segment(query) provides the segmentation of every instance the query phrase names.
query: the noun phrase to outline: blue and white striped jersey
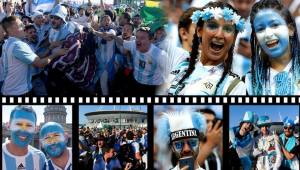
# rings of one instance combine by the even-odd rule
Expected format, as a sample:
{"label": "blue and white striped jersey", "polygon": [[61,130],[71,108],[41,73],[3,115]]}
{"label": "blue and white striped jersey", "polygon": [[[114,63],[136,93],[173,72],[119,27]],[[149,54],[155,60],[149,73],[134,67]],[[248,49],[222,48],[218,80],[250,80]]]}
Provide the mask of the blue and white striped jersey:
{"label": "blue and white striped jersey", "polygon": [[140,83],[142,84],[149,85],[160,85],[164,83],[166,78],[167,53],[152,44],[150,48],[147,52],[143,53],[139,52],[136,47],[136,43],[134,39],[133,41],[124,41],[123,43],[124,49],[125,49],[129,50],[133,57],[134,75],[135,80]]}
{"label": "blue and white striped jersey", "polygon": [[28,148],[28,152],[26,155],[22,156],[17,156],[13,155],[8,151],[6,146],[7,144],[8,143],[3,143],[2,146],[2,170],[42,170],[46,167],[47,161],[46,163],[46,158],[43,152],[29,145]]}

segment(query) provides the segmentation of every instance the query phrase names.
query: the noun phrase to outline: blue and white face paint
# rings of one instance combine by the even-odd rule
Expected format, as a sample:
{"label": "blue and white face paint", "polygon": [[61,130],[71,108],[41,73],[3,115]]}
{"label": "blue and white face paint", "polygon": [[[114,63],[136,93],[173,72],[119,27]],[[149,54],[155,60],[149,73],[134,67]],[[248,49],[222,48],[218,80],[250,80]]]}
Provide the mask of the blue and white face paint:
{"label": "blue and white face paint", "polygon": [[11,114],[10,119],[10,124],[11,138],[13,143],[22,148],[23,148],[27,147],[32,140],[33,138],[36,126],[35,127],[36,118],[35,113],[19,109],[15,109]]}
{"label": "blue and white face paint", "polygon": [[65,140],[63,127],[59,124],[54,122],[48,122],[41,128],[40,135],[42,146],[45,150],[47,154],[51,157],[58,157],[63,153],[66,148],[66,140]]}
{"label": "blue and white face paint", "polygon": [[260,45],[260,46],[268,56],[274,59],[278,58],[284,55],[287,49],[288,51],[289,35],[289,30],[285,20],[284,19],[279,13],[272,9],[266,9],[258,12],[255,17],[253,23],[256,36]]}

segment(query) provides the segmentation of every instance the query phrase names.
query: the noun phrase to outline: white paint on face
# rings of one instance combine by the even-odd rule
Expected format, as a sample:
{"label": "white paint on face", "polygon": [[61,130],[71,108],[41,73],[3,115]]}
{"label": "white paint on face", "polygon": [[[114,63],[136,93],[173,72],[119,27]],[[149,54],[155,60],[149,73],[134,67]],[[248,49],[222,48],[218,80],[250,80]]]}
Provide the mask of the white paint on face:
{"label": "white paint on face", "polygon": [[13,131],[19,131],[17,130],[25,131],[30,133],[34,133],[35,131],[35,126],[34,122],[31,121],[27,119],[17,118],[18,119],[13,119],[10,124],[10,130]]}
{"label": "white paint on face", "polygon": [[270,9],[263,9],[256,14],[253,23],[255,33],[261,48],[262,48],[265,53],[271,58],[278,58],[284,55],[288,48],[289,40],[289,30],[285,20],[284,19],[276,10]]}

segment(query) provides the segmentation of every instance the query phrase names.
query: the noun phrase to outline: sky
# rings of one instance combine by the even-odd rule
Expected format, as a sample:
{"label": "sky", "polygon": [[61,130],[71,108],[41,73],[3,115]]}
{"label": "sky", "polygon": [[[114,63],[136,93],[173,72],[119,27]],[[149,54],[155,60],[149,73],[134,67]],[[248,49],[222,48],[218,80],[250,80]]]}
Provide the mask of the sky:
{"label": "sky", "polygon": [[101,110],[120,110],[124,111],[131,110],[139,110],[143,112],[147,113],[147,105],[80,105],[79,108],[79,123],[81,124],[85,124],[87,120],[84,114],[89,112],[93,112]]}
{"label": "sky", "polygon": [[[3,123],[9,122],[10,112],[18,105],[3,105],[2,108],[3,113],[2,114],[2,122],[5,122]],[[44,117],[43,115],[44,111],[44,107],[45,109],[46,105],[33,105],[32,108],[36,111],[37,117],[37,125],[38,125],[42,122],[44,122]],[[65,105],[66,109],[67,115],[66,119],[67,123],[72,123],[72,106],[70,105]]]}
{"label": "sky", "polygon": [[272,122],[281,122],[279,114],[283,120],[287,115],[291,119],[295,120],[297,115],[298,117],[299,115],[299,105],[232,105],[230,106],[229,107],[229,127],[238,126],[239,122],[243,117],[245,112],[247,111],[251,111],[255,112],[259,116],[264,115],[268,115],[271,119]]}

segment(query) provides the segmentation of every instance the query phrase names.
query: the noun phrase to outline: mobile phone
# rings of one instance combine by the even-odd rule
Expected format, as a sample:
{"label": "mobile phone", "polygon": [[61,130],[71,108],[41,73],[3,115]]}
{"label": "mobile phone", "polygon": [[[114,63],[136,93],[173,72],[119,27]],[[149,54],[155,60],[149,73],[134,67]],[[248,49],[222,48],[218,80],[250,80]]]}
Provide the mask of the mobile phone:
{"label": "mobile phone", "polygon": [[218,128],[223,126],[223,119],[216,118],[215,120],[214,118],[213,124],[213,128],[219,120],[220,121],[222,122],[220,123]]}
{"label": "mobile phone", "polygon": [[187,156],[189,157],[184,157],[179,159],[179,165],[180,169],[181,169],[186,166],[188,166],[188,170],[194,170],[194,158],[191,156]]}

